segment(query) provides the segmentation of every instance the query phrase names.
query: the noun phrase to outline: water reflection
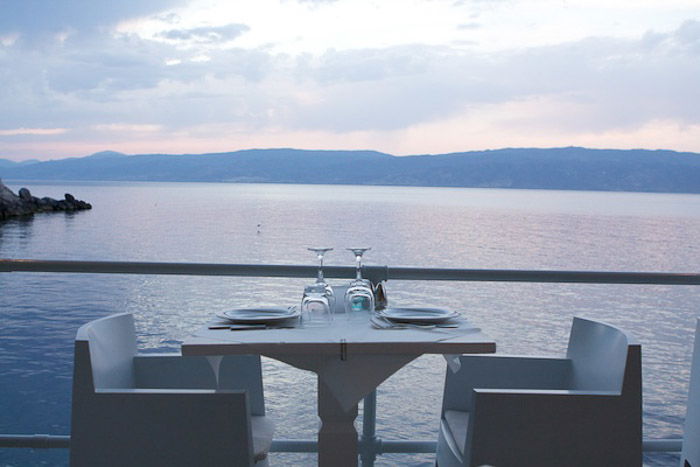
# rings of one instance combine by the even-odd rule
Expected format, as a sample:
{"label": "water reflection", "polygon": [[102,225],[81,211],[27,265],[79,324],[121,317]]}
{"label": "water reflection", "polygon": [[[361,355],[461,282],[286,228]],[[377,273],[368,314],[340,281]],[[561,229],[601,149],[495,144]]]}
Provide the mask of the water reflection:
{"label": "water reflection", "polygon": [[9,233],[9,235],[21,240],[25,243],[31,238],[34,221],[34,216],[22,216],[20,217],[13,218],[0,222],[0,227]]}

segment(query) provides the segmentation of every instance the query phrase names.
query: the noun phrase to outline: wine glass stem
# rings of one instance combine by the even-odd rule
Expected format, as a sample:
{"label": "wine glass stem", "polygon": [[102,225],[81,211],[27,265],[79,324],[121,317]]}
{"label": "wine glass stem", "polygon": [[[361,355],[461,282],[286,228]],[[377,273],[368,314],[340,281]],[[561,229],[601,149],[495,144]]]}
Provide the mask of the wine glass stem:
{"label": "wine glass stem", "polygon": [[361,272],[361,259],[362,259],[361,255],[356,255],[356,279],[362,279]]}
{"label": "wine glass stem", "polygon": [[323,269],[323,255],[319,253],[318,257],[319,261],[319,267],[317,277],[317,282],[323,282],[324,278],[323,273],[322,267]]}

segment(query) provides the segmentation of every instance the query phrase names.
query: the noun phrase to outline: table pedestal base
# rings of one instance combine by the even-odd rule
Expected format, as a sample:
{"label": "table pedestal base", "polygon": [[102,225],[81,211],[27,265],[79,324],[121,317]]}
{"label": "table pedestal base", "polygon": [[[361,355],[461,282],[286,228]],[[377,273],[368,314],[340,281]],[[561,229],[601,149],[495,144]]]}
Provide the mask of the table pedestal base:
{"label": "table pedestal base", "polygon": [[358,467],[358,435],[354,425],[358,412],[358,402],[365,396],[373,391],[384,380],[418,356],[420,354],[345,354],[341,351],[338,355],[329,354],[307,355],[290,355],[271,353],[266,355],[296,367],[313,371],[318,375],[318,413],[321,420],[321,425],[318,437],[318,465],[322,467]]}
{"label": "table pedestal base", "polygon": [[321,420],[321,425],[318,435],[318,466],[357,467],[358,463],[358,435],[354,425],[358,412],[357,404],[348,410],[344,410],[340,405],[330,389],[319,379],[318,384],[318,413]]}

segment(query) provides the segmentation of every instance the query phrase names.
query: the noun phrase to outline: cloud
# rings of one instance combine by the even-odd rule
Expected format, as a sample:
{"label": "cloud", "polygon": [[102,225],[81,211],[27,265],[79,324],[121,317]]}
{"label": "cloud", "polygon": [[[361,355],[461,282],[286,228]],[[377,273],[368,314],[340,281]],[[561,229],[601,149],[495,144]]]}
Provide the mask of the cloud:
{"label": "cloud", "polygon": [[97,131],[104,132],[114,132],[123,133],[127,132],[144,133],[152,133],[157,132],[163,129],[162,125],[154,124],[134,124],[114,123],[109,124],[103,124],[93,125],[91,128]]}
{"label": "cloud", "polygon": [[0,136],[8,136],[29,135],[38,136],[57,135],[62,134],[67,132],[68,130],[64,128],[18,128],[14,129],[10,129],[0,130]]}
{"label": "cloud", "polygon": [[[373,128],[394,129],[447,118],[484,104],[508,103],[535,98],[559,103],[561,114],[554,113],[542,118],[537,128],[563,128],[594,132],[609,129],[638,127],[653,119],[675,120],[685,124],[700,124],[700,87],[700,56],[697,49],[700,23],[689,20],[672,33],[648,35],[636,40],[593,38],[552,46],[523,49],[487,55],[474,54],[442,47],[412,47],[329,53],[312,63],[306,63],[304,74],[315,78],[306,84],[312,86],[317,98],[299,106],[289,123],[305,129],[320,128],[335,131],[369,130]],[[527,122],[529,116],[521,114],[517,120]]]}
{"label": "cloud", "polygon": [[211,27],[202,27],[187,29],[175,29],[159,33],[158,36],[169,40],[194,42],[202,44],[224,42],[231,41],[250,29],[247,25],[241,24],[230,24],[225,26]]}
{"label": "cloud", "polygon": [[688,20],[683,23],[673,36],[678,45],[688,53],[696,56],[700,55],[700,21]]}
{"label": "cloud", "polygon": [[3,35],[0,35],[0,45],[4,47],[9,47],[15,44],[15,43],[19,37],[19,33],[7,33]]}
{"label": "cloud", "polygon": [[458,29],[463,30],[472,30],[480,28],[484,26],[480,23],[476,22],[468,22],[470,23],[466,23],[460,24],[458,25]]}
{"label": "cloud", "polygon": [[510,0],[456,0],[453,2],[453,6],[462,6],[472,4],[495,4],[508,2]]}

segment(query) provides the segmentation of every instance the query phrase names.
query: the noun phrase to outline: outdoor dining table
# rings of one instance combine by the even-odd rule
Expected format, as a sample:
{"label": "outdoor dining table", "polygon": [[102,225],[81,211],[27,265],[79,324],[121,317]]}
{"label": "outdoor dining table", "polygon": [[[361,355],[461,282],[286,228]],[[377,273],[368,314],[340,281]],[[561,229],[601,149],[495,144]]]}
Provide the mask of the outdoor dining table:
{"label": "outdoor dining table", "polygon": [[386,379],[411,361],[423,354],[444,354],[450,365],[449,355],[472,353],[493,353],[496,349],[496,343],[464,319],[457,328],[427,328],[377,329],[372,326],[368,312],[355,312],[348,315],[338,313],[327,327],[272,328],[240,331],[203,328],[182,343],[182,354],[189,356],[209,356],[216,370],[216,359],[221,356],[235,354],[255,354],[272,358],[298,368],[312,371],[318,375],[318,414],[321,420],[318,436],[318,466],[358,466],[358,438],[354,423],[358,413],[358,402],[375,389]]}

